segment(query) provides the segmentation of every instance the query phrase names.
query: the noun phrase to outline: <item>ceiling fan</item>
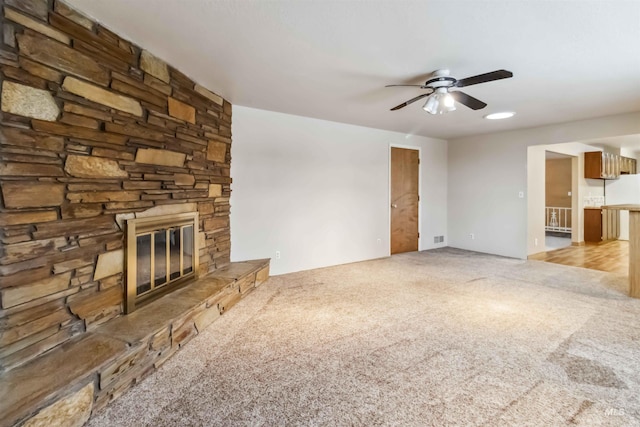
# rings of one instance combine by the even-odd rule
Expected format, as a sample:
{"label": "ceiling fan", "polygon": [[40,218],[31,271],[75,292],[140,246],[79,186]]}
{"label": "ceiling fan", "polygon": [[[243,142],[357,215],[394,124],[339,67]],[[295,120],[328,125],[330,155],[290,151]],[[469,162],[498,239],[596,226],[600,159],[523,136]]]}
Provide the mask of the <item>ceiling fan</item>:
{"label": "ceiling fan", "polygon": [[422,89],[431,89],[428,93],[422,94],[392,108],[391,111],[399,110],[410,104],[426,97],[429,97],[423,107],[424,110],[431,114],[441,114],[456,110],[455,103],[456,101],[474,110],[478,110],[484,108],[487,104],[463,92],[451,89],[459,88],[473,85],[512,77],[513,73],[506,70],[499,70],[462,79],[459,80],[449,75],[451,73],[446,69],[441,69],[434,72],[429,80],[422,85],[388,85],[384,87],[418,87]]}

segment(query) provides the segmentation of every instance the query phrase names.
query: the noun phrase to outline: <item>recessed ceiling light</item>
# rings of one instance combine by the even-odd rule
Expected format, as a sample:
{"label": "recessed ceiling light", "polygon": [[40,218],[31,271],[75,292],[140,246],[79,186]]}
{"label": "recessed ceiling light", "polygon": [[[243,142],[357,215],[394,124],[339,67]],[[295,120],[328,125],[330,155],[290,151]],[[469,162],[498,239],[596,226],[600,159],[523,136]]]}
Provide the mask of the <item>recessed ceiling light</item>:
{"label": "recessed ceiling light", "polygon": [[515,113],[513,112],[499,112],[495,113],[492,113],[484,116],[485,119],[494,120],[504,119],[509,118],[515,115]]}

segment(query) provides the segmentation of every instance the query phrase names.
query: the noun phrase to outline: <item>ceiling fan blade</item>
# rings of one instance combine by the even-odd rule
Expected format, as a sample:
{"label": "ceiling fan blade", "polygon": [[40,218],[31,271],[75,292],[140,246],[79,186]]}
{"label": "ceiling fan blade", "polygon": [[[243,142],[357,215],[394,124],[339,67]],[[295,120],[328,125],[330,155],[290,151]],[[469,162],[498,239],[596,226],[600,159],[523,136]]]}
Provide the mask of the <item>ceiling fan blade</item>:
{"label": "ceiling fan blade", "polygon": [[474,110],[478,110],[483,108],[487,106],[487,104],[463,92],[457,91],[451,91],[449,92],[456,101]]}
{"label": "ceiling fan blade", "polygon": [[391,111],[394,111],[403,108],[408,105],[421,99],[428,96],[434,92],[430,92],[428,93],[422,94],[392,108]]}
{"label": "ceiling fan blade", "polygon": [[407,85],[397,84],[393,84],[391,85],[387,85],[384,87],[414,87],[427,88],[427,86],[421,85]]}
{"label": "ceiling fan blade", "polygon": [[505,70],[498,70],[495,71],[458,80],[455,85],[457,87],[463,87],[478,84],[501,79],[510,78],[514,75],[512,72]]}

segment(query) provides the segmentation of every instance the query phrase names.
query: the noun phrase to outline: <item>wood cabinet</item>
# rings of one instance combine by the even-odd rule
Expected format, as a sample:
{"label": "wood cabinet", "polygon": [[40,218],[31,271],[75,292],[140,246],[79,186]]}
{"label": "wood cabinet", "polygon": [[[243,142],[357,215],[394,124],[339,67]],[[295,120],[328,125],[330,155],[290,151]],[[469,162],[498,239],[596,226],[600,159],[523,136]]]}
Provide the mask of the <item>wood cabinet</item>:
{"label": "wood cabinet", "polygon": [[593,152],[584,152],[584,177],[592,179],[618,179],[621,174],[637,174],[637,164],[636,160],[631,158],[620,156],[615,154],[597,151]]}
{"label": "wood cabinet", "polygon": [[625,157],[621,157],[621,164],[620,173],[623,174],[636,174],[637,172],[637,163],[636,159],[629,158]]}
{"label": "wood cabinet", "polygon": [[620,232],[619,221],[620,223],[620,215],[618,210],[610,210],[598,208],[584,208],[584,242],[596,243],[605,241],[618,239]]}

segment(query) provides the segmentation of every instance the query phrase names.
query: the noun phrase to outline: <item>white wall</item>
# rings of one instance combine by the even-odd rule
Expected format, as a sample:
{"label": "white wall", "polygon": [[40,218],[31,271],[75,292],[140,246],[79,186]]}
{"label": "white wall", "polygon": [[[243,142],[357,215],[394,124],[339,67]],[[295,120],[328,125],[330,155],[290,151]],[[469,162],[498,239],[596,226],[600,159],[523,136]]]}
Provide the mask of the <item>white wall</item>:
{"label": "white wall", "polygon": [[546,195],[546,145],[544,146],[528,147],[527,164],[527,216],[528,220],[527,229],[527,255],[539,252],[545,251],[545,217]]}
{"label": "white wall", "polygon": [[[640,174],[636,174],[629,176],[621,176],[619,181],[613,181],[612,188],[608,183],[607,188],[607,204],[625,204],[629,203],[640,204]],[[620,211],[620,239],[625,240],[629,239],[629,211]],[[623,156],[632,158],[637,160],[640,159],[640,151],[634,151],[633,149],[621,148],[620,153]]]}
{"label": "white wall", "polygon": [[[633,175],[622,175],[619,179],[607,181],[606,190],[606,204],[640,204],[640,174]],[[620,211],[620,239],[625,240],[629,239],[629,215],[628,211]]]}
{"label": "white wall", "polygon": [[[421,148],[421,250],[447,245],[447,141],[415,136],[408,137],[403,134],[238,106],[233,106],[233,119],[231,223],[231,261],[271,257],[271,273],[275,275],[284,273],[389,256],[389,148],[390,144]],[[437,245],[432,244],[434,235],[445,235],[445,242]],[[275,251],[280,251],[281,259],[275,259]]]}
{"label": "white wall", "polygon": [[[514,144],[510,138],[482,136],[449,142],[449,192],[448,196],[449,228],[449,245],[455,247],[507,256],[524,257],[526,253],[527,222],[526,198],[519,198],[519,191],[526,192],[527,184],[526,180],[527,152],[525,144]],[[475,239],[470,239],[470,234],[474,234]]]}
{"label": "white wall", "polygon": [[[448,233],[450,246],[525,259],[528,253],[527,162],[527,146],[572,142],[614,136],[628,135],[640,133],[640,113],[626,114],[527,129],[466,137],[449,141],[449,156]],[[525,199],[518,198],[518,191],[525,191]],[[470,232],[475,234],[476,240],[469,239]]]}

